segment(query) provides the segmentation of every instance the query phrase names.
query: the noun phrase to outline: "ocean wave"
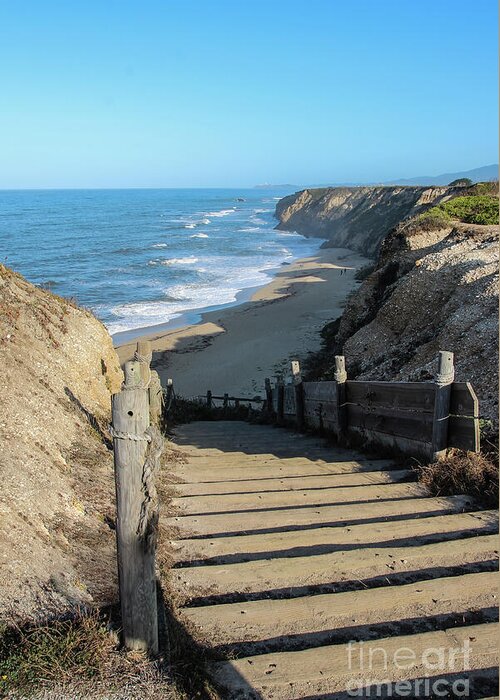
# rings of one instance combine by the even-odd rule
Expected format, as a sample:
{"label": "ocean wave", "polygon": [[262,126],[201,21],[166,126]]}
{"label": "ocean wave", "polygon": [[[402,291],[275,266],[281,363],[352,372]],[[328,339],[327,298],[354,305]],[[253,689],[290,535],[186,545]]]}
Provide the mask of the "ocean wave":
{"label": "ocean wave", "polygon": [[168,247],[168,244],[164,243],[163,243],[152,244],[151,248],[164,248]]}
{"label": "ocean wave", "polygon": [[202,239],[209,238],[208,234],[204,233],[197,233],[199,234],[194,234],[189,237],[192,238],[200,238]]}
{"label": "ocean wave", "polygon": [[233,213],[237,209],[234,207],[230,209],[225,209],[218,211],[208,212],[207,215],[209,217],[214,217],[218,218],[226,216]]}
{"label": "ocean wave", "polygon": [[189,229],[193,229],[197,226],[196,225],[195,223],[189,223],[184,226],[184,228]]}
{"label": "ocean wave", "polygon": [[268,213],[274,211],[271,209],[267,209],[257,208],[253,210],[255,214],[259,214]]}
{"label": "ocean wave", "polygon": [[199,259],[193,256],[181,258],[173,258],[160,261],[162,265],[170,266],[173,265],[186,265],[195,264]]}
{"label": "ocean wave", "polygon": [[242,228],[238,229],[239,232],[252,233],[259,232],[263,230],[262,228],[258,227],[248,227],[246,228]]}
{"label": "ocean wave", "polygon": [[201,220],[201,223],[205,225],[207,225],[211,223],[210,219],[206,218],[205,218]]}

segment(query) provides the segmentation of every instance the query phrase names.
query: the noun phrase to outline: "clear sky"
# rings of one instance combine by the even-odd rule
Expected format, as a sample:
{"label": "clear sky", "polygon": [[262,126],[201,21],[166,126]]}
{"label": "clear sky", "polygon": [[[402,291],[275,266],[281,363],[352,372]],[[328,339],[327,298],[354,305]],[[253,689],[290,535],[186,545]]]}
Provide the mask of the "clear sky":
{"label": "clear sky", "polygon": [[351,181],[377,181],[467,169],[497,162],[497,0],[116,0],[0,0],[0,188],[245,186],[263,182],[300,184]]}

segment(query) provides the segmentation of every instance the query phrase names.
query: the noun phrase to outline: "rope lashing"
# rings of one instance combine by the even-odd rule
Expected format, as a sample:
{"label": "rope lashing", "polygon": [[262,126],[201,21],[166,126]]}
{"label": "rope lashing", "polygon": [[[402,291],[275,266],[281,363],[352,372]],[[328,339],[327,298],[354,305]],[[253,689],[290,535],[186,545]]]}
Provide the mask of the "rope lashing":
{"label": "rope lashing", "polygon": [[435,382],[438,387],[442,387],[447,385],[453,383],[455,374],[453,369],[446,373],[438,373],[436,377]]}
{"label": "rope lashing", "polygon": [[158,522],[158,497],[155,482],[155,473],[159,466],[159,459],[163,450],[164,441],[160,431],[155,426],[151,426],[145,430],[150,439],[143,468],[142,477],[142,487],[143,497],[137,530],[137,533],[143,541],[147,550],[154,548],[157,540]]}
{"label": "rope lashing", "polygon": [[[171,386],[171,390],[169,393],[168,390],[163,390],[163,392],[164,412],[167,413],[169,412],[176,397],[175,391],[173,387],[174,386]],[[168,403],[166,402],[165,397],[169,394],[168,399]]]}

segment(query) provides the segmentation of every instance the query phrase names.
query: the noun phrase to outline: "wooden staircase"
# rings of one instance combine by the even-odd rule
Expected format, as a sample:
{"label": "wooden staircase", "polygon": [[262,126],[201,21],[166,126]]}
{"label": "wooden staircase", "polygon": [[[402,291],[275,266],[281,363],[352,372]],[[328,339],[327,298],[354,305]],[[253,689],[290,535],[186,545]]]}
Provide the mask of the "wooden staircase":
{"label": "wooden staircase", "polygon": [[[498,512],[479,510],[468,496],[434,497],[414,481],[414,473],[388,460],[369,459],[354,451],[326,446],[324,440],[275,427],[223,421],[190,423],[177,429],[174,444],[186,454],[186,462],[175,469],[179,480],[173,514],[165,523],[177,533],[173,543],[175,562],[170,581],[180,596],[179,620],[208,652],[207,672],[224,698],[305,699],[364,697],[383,697],[389,682],[394,697],[432,697],[437,682],[451,693],[469,683],[469,698],[496,697]],[[451,660],[449,652],[461,648]],[[383,682],[379,689],[372,681]]]}

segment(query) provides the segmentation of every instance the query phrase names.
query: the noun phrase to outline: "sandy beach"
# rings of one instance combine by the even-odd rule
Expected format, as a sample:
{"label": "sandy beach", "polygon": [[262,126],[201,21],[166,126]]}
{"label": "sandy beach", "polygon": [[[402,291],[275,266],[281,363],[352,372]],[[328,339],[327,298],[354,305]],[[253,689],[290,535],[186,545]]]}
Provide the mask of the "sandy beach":
{"label": "sandy beach", "polygon": [[[334,320],[341,315],[347,295],[360,283],[355,280],[355,272],[368,263],[368,259],[347,249],[322,249],[316,255],[282,267],[269,284],[257,290],[249,301],[233,307],[204,313],[199,323],[167,331],[150,328],[141,338],[151,340],[153,352],[153,363],[165,385],[168,378],[172,378],[177,394],[187,397],[205,394],[209,388],[215,394],[227,393],[244,397],[264,394],[264,381],[266,377],[272,377],[279,371],[288,371],[291,359],[302,358],[320,347],[320,329],[329,321]],[[116,347],[121,363],[131,359],[138,337],[132,342]]]}

